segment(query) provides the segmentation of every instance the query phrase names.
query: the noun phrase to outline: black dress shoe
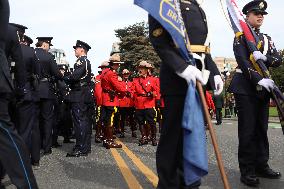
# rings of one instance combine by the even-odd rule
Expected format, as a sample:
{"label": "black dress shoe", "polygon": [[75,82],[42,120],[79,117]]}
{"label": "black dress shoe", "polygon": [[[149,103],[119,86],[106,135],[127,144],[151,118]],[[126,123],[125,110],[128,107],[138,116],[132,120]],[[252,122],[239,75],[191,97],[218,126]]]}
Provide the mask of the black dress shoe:
{"label": "black dress shoe", "polygon": [[42,154],[46,155],[50,155],[52,152],[51,148],[50,150],[44,151],[44,153]]}
{"label": "black dress shoe", "polygon": [[39,166],[40,165],[39,162],[32,162],[32,164],[31,162],[32,166]]}
{"label": "black dress shoe", "polygon": [[259,177],[271,179],[277,179],[281,178],[281,173],[279,172],[277,172],[268,167],[264,169],[260,169],[256,170],[256,175]]}
{"label": "black dress shoe", "polygon": [[88,152],[84,153],[80,151],[72,151],[71,153],[67,153],[66,157],[77,157],[84,156],[88,156]]}
{"label": "black dress shoe", "polygon": [[201,180],[199,180],[195,182],[190,185],[187,185],[187,186],[183,184],[184,185],[180,188],[182,189],[199,189],[199,187],[201,184]]}
{"label": "black dress shoe", "polygon": [[246,185],[252,187],[258,187],[259,183],[260,185],[259,179],[255,176],[257,175],[244,175],[246,176],[241,176],[240,181]]}
{"label": "black dress shoe", "polygon": [[79,151],[72,151],[71,153],[67,153],[66,157],[80,157],[81,152]]}

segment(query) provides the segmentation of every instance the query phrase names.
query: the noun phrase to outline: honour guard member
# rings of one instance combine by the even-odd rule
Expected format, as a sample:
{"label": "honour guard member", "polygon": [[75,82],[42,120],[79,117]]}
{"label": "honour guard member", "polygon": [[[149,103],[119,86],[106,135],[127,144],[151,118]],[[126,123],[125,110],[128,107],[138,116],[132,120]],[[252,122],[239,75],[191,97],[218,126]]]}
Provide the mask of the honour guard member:
{"label": "honour guard member", "polygon": [[52,47],[51,41],[54,37],[37,37],[38,41],[36,45],[35,53],[39,62],[40,68],[40,74],[39,78],[40,78],[39,86],[40,108],[40,128],[42,135],[41,134],[42,140],[42,147],[44,151],[44,156],[52,153],[51,146],[52,148],[52,133],[54,113],[53,108],[54,110],[54,103],[56,96],[55,81],[63,77],[59,70],[52,54],[48,52],[51,45]]}
{"label": "honour guard member", "polygon": [[[189,188],[198,188],[201,181],[197,181],[189,186],[185,184],[183,176],[183,130],[181,125],[186,94],[188,87],[187,83],[199,81],[204,85],[207,82],[203,79],[201,71],[194,66],[188,65],[182,57],[174,43],[170,35],[153,17],[149,16],[149,32],[150,40],[157,53],[162,61],[160,69],[160,78],[161,94],[164,96],[165,104],[161,134],[156,157],[158,177],[159,177],[158,188],[164,189]],[[219,93],[221,93],[223,89],[223,83],[219,72],[210,54],[210,50],[207,37],[208,33],[207,21],[205,13],[199,4],[196,0],[181,0],[180,6],[182,15],[187,32],[198,68],[205,68],[210,71],[209,82],[207,87]]]}
{"label": "honour guard member", "polygon": [[87,156],[91,151],[91,119],[88,115],[89,109],[89,104],[92,103],[92,97],[90,85],[91,85],[91,66],[90,62],[87,58],[87,54],[91,47],[86,43],[77,39],[76,45],[73,47],[75,51],[75,56],[78,58],[75,64],[73,73],[68,76],[64,77],[64,80],[69,84],[71,89],[70,94],[70,99],[72,115],[74,126],[76,142],[75,146],[72,151],[72,152],[67,154],[67,157],[74,157]]}
{"label": "honour guard member", "polygon": [[26,45],[25,40],[24,34],[27,27],[17,24],[13,24],[17,29],[19,39],[21,44],[21,48],[23,56],[23,61],[25,65],[27,81],[25,85],[26,92],[24,96],[19,100],[17,107],[17,120],[16,125],[18,132],[25,142],[30,152],[31,156],[31,163],[35,166],[39,166],[40,154],[40,141],[39,118],[39,68],[40,70],[38,60],[35,54],[35,50],[33,48]]}
{"label": "honour guard member", "polygon": [[119,54],[116,53],[111,56],[109,62],[109,68],[107,68],[102,71],[101,78],[101,86],[103,91],[102,96],[102,118],[104,126],[105,136],[104,145],[107,149],[114,148],[121,148],[122,146],[121,144],[117,144],[113,139],[113,122],[114,114],[117,112],[118,100],[119,95],[124,95],[126,92],[126,88],[124,83],[118,79],[117,71],[121,63]]}
{"label": "honour guard member", "polygon": [[218,125],[222,124],[222,109],[224,106],[224,99],[223,94],[218,95],[214,94],[213,99],[215,107],[216,119],[217,123],[215,124]]}
{"label": "honour guard member", "polygon": [[126,94],[123,98],[119,99],[119,103],[120,123],[121,133],[119,137],[120,138],[124,138],[125,136],[125,128],[127,119],[131,128],[132,133],[132,137],[136,138],[137,136],[135,131],[136,131],[134,120],[134,105],[132,93],[133,87],[133,82],[129,80],[130,73],[129,70],[125,69],[123,69],[122,73],[122,77],[124,84],[125,82],[126,90]]}
{"label": "honour guard member", "polygon": [[260,32],[260,28],[264,20],[264,15],[266,15],[267,2],[262,0],[248,2],[241,11],[246,15],[246,19],[261,41],[261,46],[258,51],[253,51],[253,57],[250,57],[250,52],[243,35],[237,36],[235,38],[233,47],[238,66],[229,88],[228,91],[234,93],[238,115],[238,131],[239,143],[238,154],[239,166],[241,174],[241,182],[249,186],[253,186],[255,187],[259,185],[259,181],[258,177],[263,177],[273,179],[277,179],[281,177],[280,172],[273,171],[268,164],[269,156],[269,144],[267,134],[268,127],[270,92],[274,85],[273,80],[263,77],[253,66],[253,61],[263,60],[267,67],[276,67],[280,65],[282,61],[282,59],[274,45],[271,37]]}
{"label": "honour guard member", "polygon": [[104,128],[102,124],[101,112],[102,108],[102,95],[101,78],[101,74],[104,69],[108,68],[109,65],[108,61],[105,61],[97,68],[101,68],[101,71],[98,72],[100,73],[96,76],[95,81],[95,85],[94,94],[96,101],[96,127],[95,142],[97,143],[101,143],[103,138],[103,128]]}
{"label": "honour guard member", "polygon": [[148,74],[149,65],[150,64],[145,61],[141,61],[138,66],[138,69],[139,77],[134,79],[133,82],[133,91],[135,98],[135,102],[134,102],[136,110],[135,111],[136,118],[138,122],[140,131],[142,136],[139,142],[140,147],[142,145],[148,144],[148,137],[146,131],[146,127],[149,126],[151,131],[151,135],[152,145],[155,146],[157,145],[156,138],[156,132],[157,130],[155,122],[156,111],[155,110],[155,99],[157,95],[157,86],[154,80]]}
{"label": "honour guard member", "polygon": [[[7,59],[5,55],[5,46],[7,34],[10,11],[9,4],[8,0],[0,0],[0,161],[2,165],[0,168],[1,169],[4,168],[10,178],[12,183],[18,188],[30,188],[37,189],[38,187],[31,167],[30,160],[27,149],[22,138],[18,134],[15,129],[13,124],[10,119],[8,111],[8,104],[10,100],[11,95],[14,89]],[[3,188],[5,187],[1,184],[2,174],[0,176],[0,187]],[[4,171],[0,170],[0,173]]]}

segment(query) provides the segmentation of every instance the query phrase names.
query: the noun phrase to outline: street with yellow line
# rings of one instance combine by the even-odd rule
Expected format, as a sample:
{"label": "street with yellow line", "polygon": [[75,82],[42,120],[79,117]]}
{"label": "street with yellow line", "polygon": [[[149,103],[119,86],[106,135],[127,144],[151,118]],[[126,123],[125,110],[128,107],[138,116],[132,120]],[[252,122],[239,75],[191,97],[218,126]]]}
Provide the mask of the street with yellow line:
{"label": "street with yellow line", "polygon": [[[64,144],[62,148],[53,149],[53,153],[47,156],[43,156],[40,164],[40,168],[34,171],[36,177],[40,188],[47,189],[140,189],[153,189],[157,187],[158,182],[158,178],[156,170],[156,147],[150,144],[143,146],[138,146],[138,139],[131,138],[130,132],[128,130],[124,139],[117,140],[118,143],[122,144],[122,149],[105,149],[102,144],[98,144],[93,141],[92,148],[92,152],[88,157],[70,158],[65,157],[66,153],[72,149],[73,144]],[[246,189],[239,181],[240,174],[239,173],[237,159],[237,147],[238,143],[237,136],[237,121],[225,120],[223,124],[219,126],[215,126],[216,132],[226,171],[232,189]],[[270,127],[269,131],[270,149],[270,163],[271,167],[284,173],[284,149],[283,136],[279,127]],[[220,177],[214,154],[210,140],[208,142],[209,174],[203,178],[201,189],[223,189],[222,182]],[[284,178],[277,180],[269,180],[261,179],[261,188],[282,189],[284,184]],[[10,183],[7,177],[4,182],[7,189],[15,188]]]}

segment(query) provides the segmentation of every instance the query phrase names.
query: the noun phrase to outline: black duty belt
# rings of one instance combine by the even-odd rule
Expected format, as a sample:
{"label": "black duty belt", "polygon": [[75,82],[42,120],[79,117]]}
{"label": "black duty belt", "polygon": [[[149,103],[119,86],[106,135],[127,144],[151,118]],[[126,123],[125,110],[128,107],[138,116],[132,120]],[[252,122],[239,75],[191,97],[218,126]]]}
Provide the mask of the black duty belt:
{"label": "black duty belt", "polygon": [[147,94],[137,94],[137,96],[147,97]]}

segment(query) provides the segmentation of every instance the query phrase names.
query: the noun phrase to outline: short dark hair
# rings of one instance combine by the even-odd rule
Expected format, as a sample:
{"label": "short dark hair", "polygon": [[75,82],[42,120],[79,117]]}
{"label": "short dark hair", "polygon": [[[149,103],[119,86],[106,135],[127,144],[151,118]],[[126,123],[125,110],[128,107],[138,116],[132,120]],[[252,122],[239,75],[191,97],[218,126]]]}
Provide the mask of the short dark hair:
{"label": "short dark hair", "polygon": [[34,45],[37,47],[41,47],[43,45],[43,41],[39,41]]}

